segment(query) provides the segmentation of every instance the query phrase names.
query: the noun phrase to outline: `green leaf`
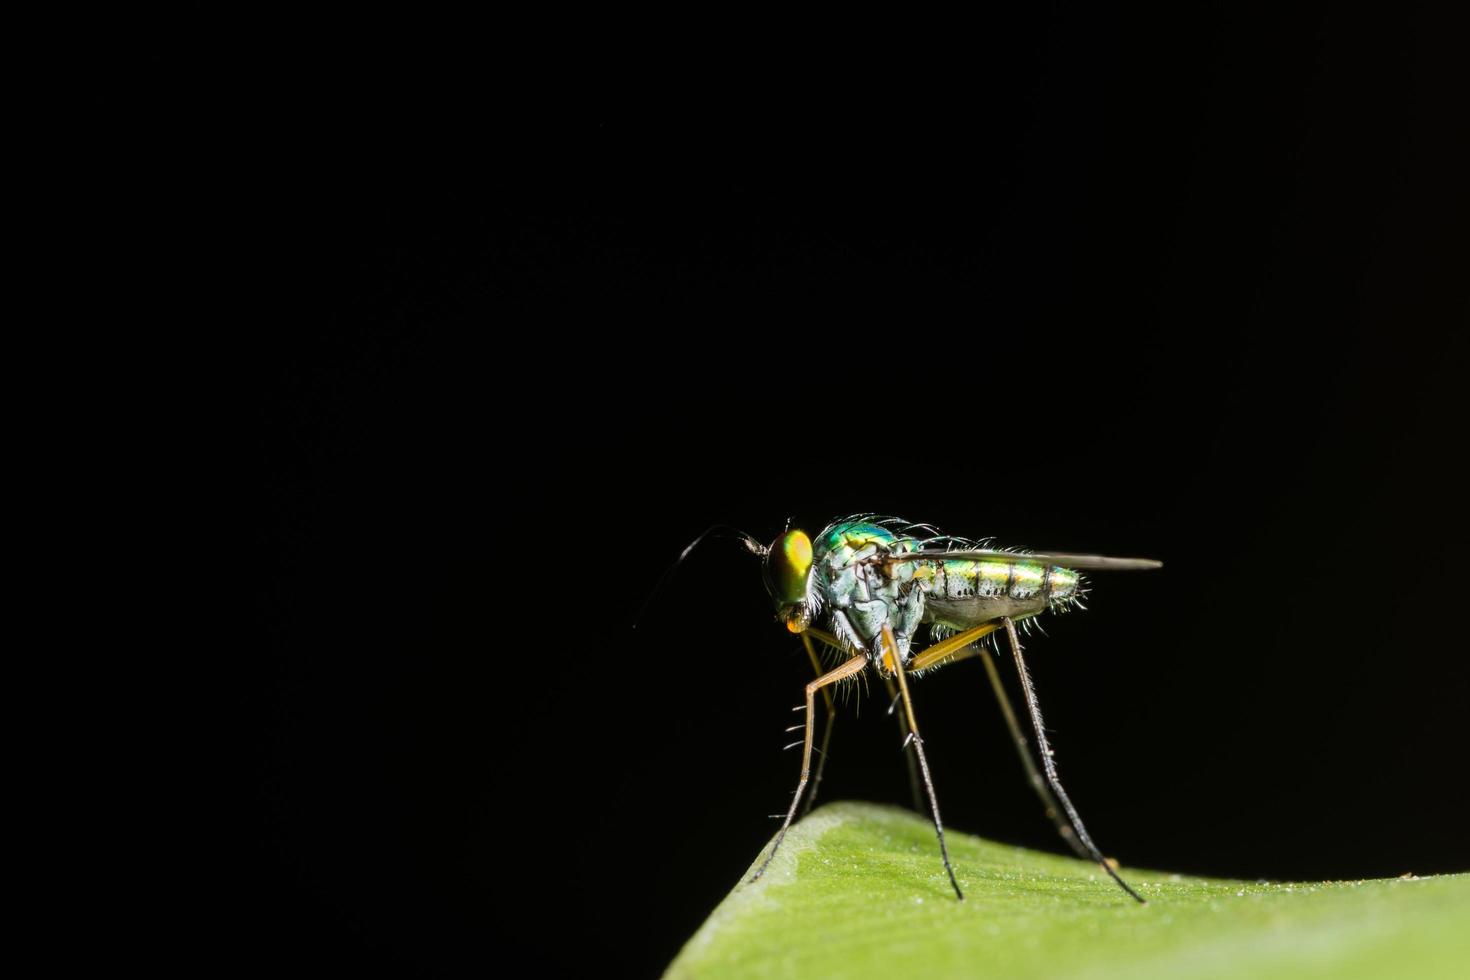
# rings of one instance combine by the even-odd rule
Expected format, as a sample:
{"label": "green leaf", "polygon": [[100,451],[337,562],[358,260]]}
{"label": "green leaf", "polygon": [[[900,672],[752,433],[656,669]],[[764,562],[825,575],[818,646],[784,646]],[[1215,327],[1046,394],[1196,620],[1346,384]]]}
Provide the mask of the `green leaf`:
{"label": "green leaf", "polygon": [[907,810],[841,802],[821,808],[793,827],[764,877],[749,884],[752,868],[691,939],[668,970],[667,978],[775,977],[932,978],[972,976],[1065,978],[1154,977],[1347,978],[1470,977],[1470,875],[1320,883],[1257,884],[1124,869],[1125,878],[1150,902],[1144,907],[1127,898],[1096,865],[949,832],[946,836],[966,901],[957,902],[942,867],[931,823]]}

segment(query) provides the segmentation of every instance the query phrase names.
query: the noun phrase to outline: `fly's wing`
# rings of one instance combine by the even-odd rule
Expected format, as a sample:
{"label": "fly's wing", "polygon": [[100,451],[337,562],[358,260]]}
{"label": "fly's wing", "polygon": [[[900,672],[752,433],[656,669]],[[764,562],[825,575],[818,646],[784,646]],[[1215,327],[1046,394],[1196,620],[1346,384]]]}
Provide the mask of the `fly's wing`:
{"label": "fly's wing", "polygon": [[906,561],[920,559],[1040,564],[1078,570],[1099,571],[1149,570],[1161,568],[1163,563],[1154,559],[1110,557],[1106,556],[1052,552],[1044,553],[1021,553],[984,549],[959,549],[955,550],[928,549],[898,553],[893,556],[894,560]]}

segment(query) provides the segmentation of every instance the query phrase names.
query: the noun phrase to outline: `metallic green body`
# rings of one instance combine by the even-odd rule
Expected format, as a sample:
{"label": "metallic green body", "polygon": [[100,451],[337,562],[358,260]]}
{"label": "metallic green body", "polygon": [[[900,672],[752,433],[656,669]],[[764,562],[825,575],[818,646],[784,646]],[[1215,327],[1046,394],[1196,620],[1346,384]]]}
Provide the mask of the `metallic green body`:
{"label": "metallic green body", "polygon": [[[910,768],[919,807],[918,774],[922,778],[946,870],[957,897],[964,899],[945,846],[942,822],[908,687],[907,676],[979,652],[1031,781],[1059,832],[1080,856],[1095,861],[1129,895],[1141,903],[1145,900],[1127,885],[1093,842],[1058,779],[1036,697],[1026,669],[1015,622],[1078,604],[1084,587],[1080,571],[1161,568],[1157,560],[1064,552],[1024,553],[935,533],[934,529],[889,518],[857,516],[832,523],[812,539],[789,528],[770,548],[746,538],[746,548],[765,557],[766,582],[780,618],[793,633],[800,633],[819,676],[805,688],[803,743],[802,774],[780,832],[755,877],[765,872],[796,813],[810,776],[814,734],[815,695],[820,689],[827,699],[829,737],[834,710],[827,687],[861,675],[870,667],[896,686],[903,705],[902,728],[917,765]],[[1007,637],[1024,695],[1042,767],[1037,769],[991,656],[975,645],[1000,627]],[[824,672],[807,634],[854,653]],[[916,657],[911,646],[918,630],[927,628],[935,642]],[[824,621],[828,631],[813,628]]]}
{"label": "metallic green body", "polygon": [[886,519],[850,518],[832,524],[815,537],[805,602],[815,616],[829,620],[832,632],[851,648],[877,661],[882,626],[891,626],[905,664],[910,658],[912,640],[921,624],[941,635],[1007,617],[1017,620],[1076,604],[1083,590],[1080,573],[1060,566],[1028,562],[1019,553],[1016,560],[948,560],[929,557],[904,559],[906,553],[944,548],[959,550],[985,546],[981,543],[939,535],[921,536],[913,532],[931,529]]}

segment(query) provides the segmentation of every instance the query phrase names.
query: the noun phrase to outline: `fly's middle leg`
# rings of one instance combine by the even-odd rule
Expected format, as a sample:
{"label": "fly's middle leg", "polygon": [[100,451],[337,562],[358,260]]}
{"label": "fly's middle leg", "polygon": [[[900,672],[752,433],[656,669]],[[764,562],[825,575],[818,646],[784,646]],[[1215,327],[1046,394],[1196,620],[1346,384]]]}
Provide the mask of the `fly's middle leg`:
{"label": "fly's middle leg", "polygon": [[[924,810],[924,803],[914,756],[905,750],[903,754],[906,766],[910,788],[913,808],[916,813],[922,814]],[[901,697],[892,678],[885,674],[881,675],[888,697],[889,713],[893,715]],[[895,714],[900,737],[906,745],[908,730],[905,718],[902,714]]]}
{"label": "fly's middle leg", "polygon": [[885,624],[881,630],[885,657],[891,657],[895,668],[894,672],[903,703],[909,734],[906,744],[912,746],[916,754],[929,802],[943,862],[956,895],[963,902],[964,896],[955,876],[948,853],[943,831],[942,820],[923,748],[923,741],[919,734],[897,642],[890,627]]}

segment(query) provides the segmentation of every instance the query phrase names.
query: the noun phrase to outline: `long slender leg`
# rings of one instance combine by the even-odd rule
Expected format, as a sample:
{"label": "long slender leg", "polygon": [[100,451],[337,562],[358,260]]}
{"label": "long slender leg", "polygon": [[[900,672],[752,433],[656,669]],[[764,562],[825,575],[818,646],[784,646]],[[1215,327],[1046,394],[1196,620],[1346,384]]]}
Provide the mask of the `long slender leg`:
{"label": "long slender leg", "polygon": [[[1022,761],[1034,789],[1041,795],[1048,817],[1053,820],[1060,834],[1081,858],[1090,859],[1091,855],[1082,847],[1070,825],[1063,819],[1060,807],[1031,758],[1025,737],[1020,728],[1005,692],[993,659],[982,644],[972,641],[975,636],[981,637],[1000,628],[1000,623],[989,623],[957,635],[956,637],[928,648],[913,657],[908,668],[911,673],[941,664],[950,664],[977,657],[982,658]],[[970,644],[955,651],[956,641]]]}
{"label": "long slender leg", "polygon": [[1005,690],[993,658],[984,646],[972,647],[982,659],[1002,712],[1031,785],[1043,802],[1046,815],[1054,824],[1059,834],[1080,858],[1091,859],[1092,855],[1081,843],[1072,827],[1063,814],[1061,806],[1033,761],[1026,737],[1022,731]]}
{"label": "long slender leg", "polygon": [[942,821],[927,762],[923,749],[923,742],[918,730],[897,643],[890,627],[884,624],[882,634],[885,650],[885,659],[891,658],[905,710],[909,731],[908,744],[912,745],[917,756],[928,798],[944,865],[957,896],[963,902],[964,896],[956,879],[949,857],[943,832]]}
{"label": "long slender leg", "polygon": [[912,672],[925,669],[944,661],[954,662],[975,655],[967,649],[977,640],[999,629],[999,623],[989,622],[954,635],[932,645],[913,657],[908,664],[907,671]]}
{"label": "long slender leg", "polygon": [[860,654],[826,674],[807,684],[805,688],[805,734],[801,773],[798,785],[782,826],[765,860],[750,880],[755,881],[765,872],[784,838],[795,815],[809,779],[814,731],[814,698],[817,691],[846,678],[854,676],[862,671],[868,664],[866,656]]}
{"label": "long slender leg", "polygon": [[[821,746],[818,750],[818,760],[816,770],[812,781],[811,792],[807,794],[805,803],[802,809],[803,818],[811,810],[817,797],[823,777],[833,728],[835,724],[836,710],[830,687],[823,687],[822,692],[827,714]],[[801,639],[818,679],[823,675],[822,665],[809,636],[803,631]]]}
{"label": "long slender leg", "polygon": [[[910,785],[913,808],[917,814],[924,811],[924,802],[921,794],[919,778],[914,756],[905,750],[904,757]],[[899,697],[899,693],[892,679],[885,675],[881,675],[887,693],[890,706],[895,705]],[[895,718],[901,739],[906,744],[908,729],[904,716],[895,714]]]}
{"label": "long slender leg", "polygon": [[1023,658],[1022,649],[1013,621],[1008,617],[1003,617],[1002,621],[1006,629],[1025,696],[1047,781],[1092,860],[1096,861],[1111,878],[1128,894],[1143,905],[1147,903],[1113,869],[1090,838],[1076,810],[1060,783],[1048,741],[1046,737],[1037,699]]}
{"label": "long slender leg", "polygon": [[[1062,815],[1061,807],[1032,760],[1026,739],[1021,730],[992,657],[982,644],[973,641],[1000,628],[1001,623],[988,623],[964,632],[924,650],[911,659],[909,671],[913,672],[943,663],[950,664],[975,657],[982,658],[1005,719],[1031,784],[1042,800],[1048,818],[1052,820],[1059,833],[1079,857],[1090,860],[1091,855],[1081,844],[1071,826]],[[968,643],[963,648],[955,650],[956,642]]]}
{"label": "long slender leg", "polygon": [[[914,757],[905,751],[904,756],[915,811],[921,813],[925,810]],[[829,730],[824,737],[812,790],[802,815],[809,811],[822,777],[832,717],[829,712]],[[804,641],[809,636],[837,650],[841,650],[842,646],[835,636],[817,628],[810,627],[802,634]],[[887,692],[890,706],[897,705],[898,693],[891,678],[880,673]],[[901,741],[906,739],[908,732],[904,717],[895,715]],[[832,698],[829,692],[826,696],[830,707]],[[816,672],[821,673],[819,666]]]}

